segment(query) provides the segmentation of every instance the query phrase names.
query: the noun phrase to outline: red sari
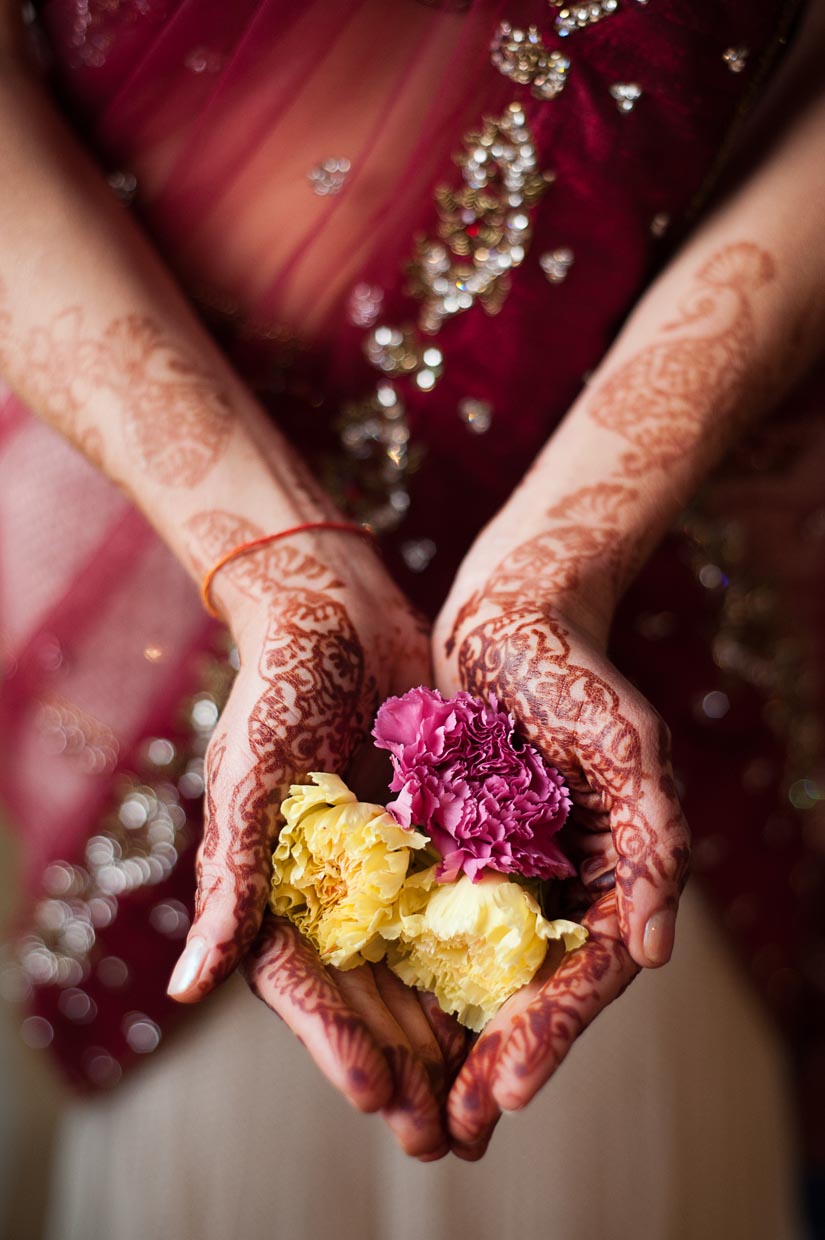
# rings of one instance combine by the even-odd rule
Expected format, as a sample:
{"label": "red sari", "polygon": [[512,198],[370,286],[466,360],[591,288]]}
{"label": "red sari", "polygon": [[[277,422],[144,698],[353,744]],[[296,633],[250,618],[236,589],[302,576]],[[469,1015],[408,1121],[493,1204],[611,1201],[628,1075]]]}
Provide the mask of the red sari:
{"label": "red sari", "polygon": [[[760,93],[791,30],[795,7],[779,1],[605,1],[577,25],[575,10],[520,0],[427,4],[415,0],[284,3],[274,0],[46,0],[38,19],[56,94],[118,194],[136,214],[250,386],[349,512],[378,528],[392,572],[414,600],[434,614],[475,534],[507,497],[605,352],[624,317],[703,207],[737,124]],[[83,459],[9,395],[0,405],[0,615],[4,676],[0,706],[2,795],[23,842],[28,912],[10,951],[7,987],[29,998],[28,1041],[51,1048],[79,1086],[112,1086],[131,1057],[155,1050],[173,1009],[164,988],[189,924],[205,745],[233,671],[223,630],[204,617],[190,582],[139,514]],[[825,519],[817,489],[825,438],[813,404],[799,396],[730,465],[669,538],[630,591],[616,627],[613,657],[670,722],[686,809],[697,838],[697,870],[753,977],[791,1028],[809,1033],[825,984],[817,735],[821,699],[814,681],[823,587],[814,588]]]}

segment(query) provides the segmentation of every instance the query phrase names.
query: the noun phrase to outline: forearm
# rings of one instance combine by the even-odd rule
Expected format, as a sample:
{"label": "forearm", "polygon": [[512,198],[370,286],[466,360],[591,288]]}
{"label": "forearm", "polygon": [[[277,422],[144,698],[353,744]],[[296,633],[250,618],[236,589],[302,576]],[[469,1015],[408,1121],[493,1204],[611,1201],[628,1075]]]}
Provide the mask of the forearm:
{"label": "forearm", "polygon": [[226,511],[267,532],[299,521],[334,515],[329,502],[306,477],[282,437],[274,429],[198,321],[153,250],[51,106],[38,80],[13,56],[0,58],[0,361],[0,374],[27,404],[69,438],[128,493],[195,576],[213,554],[214,533],[203,514]]}
{"label": "forearm", "polygon": [[[825,196],[825,90],[808,103],[763,165],[695,233],[641,301],[615,343],[516,493],[485,535],[492,556],[513,546],[513,531],[543,537],[549,548],[556,531],[562,541],[548,585],[590,594],[593,605],[608,614],[624,586],[705,477],[748,426],[767,412],[819,354],[825,334],[825,233],[821,225]],[[574,550],[572,526],[593,533]]]}

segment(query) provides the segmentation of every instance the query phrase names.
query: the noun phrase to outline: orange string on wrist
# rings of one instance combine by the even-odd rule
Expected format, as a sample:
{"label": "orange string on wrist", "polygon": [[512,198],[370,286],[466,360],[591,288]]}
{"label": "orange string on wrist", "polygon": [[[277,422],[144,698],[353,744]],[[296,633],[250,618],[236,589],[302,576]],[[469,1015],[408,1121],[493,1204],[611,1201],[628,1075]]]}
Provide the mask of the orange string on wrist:
{"label": "orange string on wrist", "polygon": [[215,577],[220,570],[232,561],[257,549],[284,538],[309,531],[319,530],[351,533],[372,540],[376,539],[373,531],[366,527],[349,522],[327,520],[329,521],[308,522],[241,543],[223,554],[208,570],[204,576],[200,590],[200,596],[204,607],[209,614],[218,620],[223,618],[213,605],[211,597],[211,588]]}

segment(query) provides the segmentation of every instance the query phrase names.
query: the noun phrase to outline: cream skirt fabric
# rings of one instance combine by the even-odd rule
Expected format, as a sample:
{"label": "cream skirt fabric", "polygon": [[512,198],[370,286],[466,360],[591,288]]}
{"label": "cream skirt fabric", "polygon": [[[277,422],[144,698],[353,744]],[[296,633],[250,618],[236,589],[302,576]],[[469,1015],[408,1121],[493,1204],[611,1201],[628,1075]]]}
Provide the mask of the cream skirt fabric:
{"label": "cream skirt fabric", "polygon": [[63,1123],[51,1203],[49,1240],[304,1240],[328,1234],[339,1240],[511,1240],[798,1240],[793,1203],[792,1147],[783,1065],[774,1033],[715,937],[703,904],[689,891],[684,900],[675,959],[666,970],[644,976],[585,1034],[555,1078],[526,1112],[503,1118],[486,1158],[473,1166],[451,1158],[421,1166],[397,1152],[378,1118],[357,1115],[325,1084],[288,1031],[234,978],[183,1033],[110,1097],[72,1106]]}

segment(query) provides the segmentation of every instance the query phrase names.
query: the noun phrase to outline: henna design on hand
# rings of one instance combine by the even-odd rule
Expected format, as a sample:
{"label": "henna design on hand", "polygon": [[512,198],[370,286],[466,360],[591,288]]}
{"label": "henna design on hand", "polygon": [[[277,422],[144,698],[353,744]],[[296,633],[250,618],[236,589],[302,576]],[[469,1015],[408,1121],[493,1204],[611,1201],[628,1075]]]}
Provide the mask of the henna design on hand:
{"label": "henna design on hand", "polygon": [[365,1111],[376,1111],[391,1104],[394,1088],[388,1062],[375,1043],[364,1021],[354,1013],[337,988],[309,943],[284,919],[268,915],[263,932],[245,962],[244,971],[252,992],[279,1015],[302,1041],[319,1067],[333,1084],[358,1108]]}
{"label": "henna design on hand", "polygon": [[679,319],[662,329],[668,334],[619,367],[595,389],[586,406],[589,416],[633,445],[612,476],[567,495],[546,513],[546,529],[515,548],[486,582],[459,605],[444,645],[446,682],[480,695],[493,690],[514,714],[525,733],[566,776],[574,796],[573,820],[565,831],[579,874],[561,889],[561,912],[583,919],[591,934],[586,944],[506,1004],[473,1049],[452,1090],[449,1112],[453,1138],[483,1150],[495,1120],[497,1104],[511,1109],[525,1104],[554,1070],[584,1026],[629,983],[641,964],[661,963],[670,953],[676,904],[688,870],[688,835],[675,792],[666,726],[604,657],[602,624],[647,549],[648,534],[626,520],[644,497],[631,481],[684,460],[695,474],[718,458],[746,410],[748,393],[762,379],[755,371],[757,332],[752,296],[776,276],[773,258],[754,244],[744,243],[724,247],[697,272],[696,289]]}
{"label": "henna design on hand", "polygon": [[616,534],[622,511],[638,498],[638,490],[619,484],[604,483],[580,488],[549,509],[546,515],[550,526],[546,531],[519,545],[499,565],[481,592],[471,595],[458,611],[444,646],[448,658],[453,654],[458,632],[467,625],[485,602],[490,606],[511,610],[523,604],[529,608],[538,594],[556,599],[580,591],[586,575],[598,578],[602,592],[612,600],[620,593],[628,571],[628,552]]}
{"label": "henna design on hand", "polygon": [[[349,544],[340,575],[299,544],[279,542],[228,562],[222,571],[237,592],[243,617],[241,669],[207,754],[206,827],[198,859],[199,898],[189,941],[208,944],[193,983],[177,997],[192,1001],[210,990],[252,948],[247,967],[254,988],[299,1034],[322,1069],[362,1109],[379,1109],[404,1150],[427,1161],[448,1152],[438,1093],[443,1075],[439,1047],[415,999],[410,999],[420,1035],[410,1045],[410,1032],[385,1001],[372,966],[341,974],[323,967],[314,949],[288,924],[267,913],[259,930],[270,887],[271,855],[280,823],[279,807],[291,783],[303,780],[311,769],[343,772],[368,732],[380,699],[405,661],[428,648],[412,614],[396,593],[388,593],[380,612],[343,578],[352,576]],[[245,518],[219,510],[196,514],[186,524],[191,560],[201,570],[233,547],[261,536],[261,530]],[[435,1066],[420,1052],[421,1033],[438,1064],[438,1087],[432,1084],[427,1068]],[[380,1081],[391,1080],[389,1092],[375,1088],[376,1060],[384,1066]]]}
{"label": "henna design on hand", "polygon": [[769,254],[752,243],[742,242],[724,247],[697,272],[697,289],[678,320],[663,327],[666,333],[698,325],[706,329],[703,335],[685,335],[649,345],[596,388],[589,411],[595,422],[629,440],[636,450],[623,456],[621,464],[626,474],[636,476],[652,468],[667,468],[692,449],[699,429],[705,430],[709,457],[731,437],[731,414],[752,385],[747,376],[756,356],[757,334],[750,296],[775,278],[775,263]]}
{"label": "henna design on hand", "polygon": [[443,1010],[433,994],[426,992],[419,992],[418,997],[442,1053],[444,1064],[444,1092],[449,1090],[467,1056],[469,1037],[468,1032]]}
{"label": "henna design on hand", "polygon": [[583,1026],[630,981],[640,964],[662,963],[670,954],[673,916],[688,868],[688,837],[669,764],[669,734],[656,713],[612,666],[596,644],[565,613],[565,600],[576,600],[586,579],[603,580],[612,597],[628,570],[629,556],[620,528],[624,510],[637,499],[636,489],[617,482],[580,488],[547,512],[548,529],[517,547],[459,610],[444,648],[449,661],[448,682],[481,697],[492,690],[515,717],[524,735],[563,773],[574,796],[573,824],[565,828],[581,878],[562,886],[562,913],[585,920],[592,938],[553,973],[525,1011],[516,995],[481,1037],[456,1081],[449,1103],[450,1131],[463,1157],[480,1157],[489,1139],[500,1107],[523,1106],[553,1071]]}
{"label": "henna design on hand", "polygon": [[477,1042],[457,1079],[449,1101],[450,1132],[465,1148],[485,1150],[501,1108],[512,1111],[524,1107],[555,1071],[581,1033],[605,1006],[620,996],[639,971],[617,931],[616,894],[610,891],[594,904],[582,918],[590,936],[583,946],[565,957],[557,968],[542,971],[529,988],[530,997],[509,1020],[506,1005]]}
{"label": "henna design on hand", "polygon": [[[343,771],[357,744],[366,737],[378,700],[377,682],[367,671],[362,646],[345,606],[325,591],[340,585],[317,564],[311,575],[327,589],[309,589],[303,577],[282,577],[281,592],[270,601],[267,627],[256,670],[255,683],[262,686],[246,718],[246,752],[242,757],[234,750],[231,764],[226,757],[234,711],[230,708],[209,749],[207,770],[210,798],[208,807],[217,817],[208,822],[197,866],[201,898],[193,933],[200,933],[216,902],[216,924],[227,921],[232,933],[215,944],[215,961],[199,984],[204,993],[231,969],[256,936],[268,893],[271,854],[279,825],[278,808],[291,783],[304,779],[310,770]],[[226,908],[229,891],[219,886],[225,877],[231,886],[232,910]]]}
{"label": "henna design on hand", "polygon": [[440,1157],[448,1151],[440,1111],[435,1091],[424,1064],[407,1045],[397,1043],[383,1048],[395,1085],[393,1100],[383,1111],[384,1119],[396,1133],[404,1151],[427,1162]]}
{"label": "henna design on hand", "polygon": [[449,1096],[448,1105],[449,1132],[453,1142],[453,1151],[467,1161],[477,1161],[485,1152],[494,1128],[501,1116],[501,1110],[492,1094],[491,1080],[504,1037],[503,1031],[492,1029],[478,1038],[459,1074]]}
{"label": "henna design on hand", "polygon": [[[472,630],[463,641],[458,657],[460,683],[470,692],[481,696],[492,689],[514,714],[524,732],[566,776],[582,810],[590,809],[593,829],[610,830],[618,859],[615,877],[621,891],[619,912],[622,934],[640,952],[644,928],[636,919],[636,903],[643,903],[650,916],[655,895],[663,893],[657,907],[675,909],[687,870],[687,839],[678,806],[663,786],[659,763],[667,762],[662,723],[649,707],[633,701],[639,696],[607,665],[586,657],[586,644],[550,609],[521,606],[506,611]],[[669,810],[663,822],[662,804]]]}
{"label": "henna design on hand", "polygon": [[173,342],[150,318],[132,313],[115,319],[98,338],[88,334],[81,308],[72,306],[27,333],[16,334],[9,312],[0,312],[0,370],[34,408],[48,415],[54,426],[84,449],[90,445],[92,459],[102,458],[102,440],[97,428],[82,425],[83,412],[103,391],[122,413],[125,436],[144,472],[162,485],[189,488],[201,482],[221,455],[232,429],[234,417],[230,399],[214,374],[190,351]]}

